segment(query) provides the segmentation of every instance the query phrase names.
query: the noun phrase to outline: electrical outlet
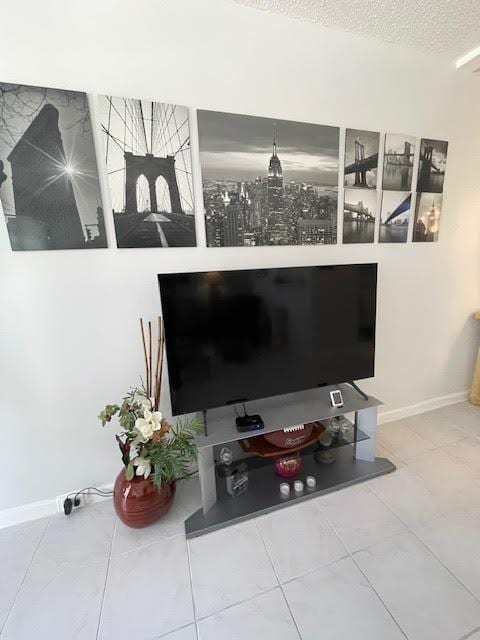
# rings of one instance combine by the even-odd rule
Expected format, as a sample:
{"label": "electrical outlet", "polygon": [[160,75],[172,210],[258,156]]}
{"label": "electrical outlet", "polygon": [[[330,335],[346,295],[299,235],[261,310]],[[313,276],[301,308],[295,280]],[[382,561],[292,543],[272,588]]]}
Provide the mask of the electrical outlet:
{"label": "electrical outlet", "polygon": [[[82,493],[76,497],[80,504],[72,506],[72,511],[77,509],[109,498],[94,494]],[[81,489],[76,489],[64,494],[57,496],[56,503],[57,512],[64,514],[64,504],[67,497],[70,497],[73,503],[76,493]],[[106,491],[113,491],[113,485],[103,485],[97,488]]]}

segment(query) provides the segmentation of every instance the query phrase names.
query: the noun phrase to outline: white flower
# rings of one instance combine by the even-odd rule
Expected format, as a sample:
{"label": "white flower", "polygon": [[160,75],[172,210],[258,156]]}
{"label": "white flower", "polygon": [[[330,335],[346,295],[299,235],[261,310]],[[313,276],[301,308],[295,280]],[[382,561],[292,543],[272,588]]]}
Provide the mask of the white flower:
{"label": "white flower", "polygon": [[154,431],[161,429],[162,414],[156,411],[152,413],[151,411],[145,409],[143,418],[137,418],[135,424],[135,428],[141,435],[144,439],[146,441],[152,437]]}
{"label": "white flower", "polygon": [[136,446],[137,442],[133,441],[130,446],[129,455],[129,459],[132,460],[136,458],[139,454],[138,450]]}
{"label": "white flower", "polygon": [[153,432],[154,431],[161,429],[162,413],[158,411],[154,411],[151,416]]}
{"label": "white flower", "polygon": [[150,476],[151,470],[151,465],[150,460],[144,458],[139,456],[133,460],[133,464],[136,468],[136,476],[143,476],[145,480]]}

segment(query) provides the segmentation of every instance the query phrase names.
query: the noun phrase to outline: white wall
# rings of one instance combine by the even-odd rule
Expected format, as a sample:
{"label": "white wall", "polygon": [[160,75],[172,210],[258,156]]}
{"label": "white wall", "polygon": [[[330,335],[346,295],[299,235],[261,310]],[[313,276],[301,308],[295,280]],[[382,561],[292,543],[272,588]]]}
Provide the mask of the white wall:
{"label": "white wall", "polygon": [[[375,378],[364,387],[384,399],[388,410],[467,389],[472,370],[478,329],[469,315],[480,304],[479,217],[480,133],[477,117],[479,92],[474,75],[458,75],[449,64],[404,50],[241,7],[228,0],[135,0],[85,0],[81,2],[17,0],[8,6],[8,24],[0,40],[0,80],[156,99],[205,108],[448,139],[450,144],[440,242],[432,244],[205,249],[139,249],[11,253],[3,219],[0,224],[0,413],[2,440],[0,471],[0,510],[47,498],[80,486],[110,482],[120,465],[111,429],[102,430],[95,416],[105,402],[116,401],[129,386],[136,383],[142,364],[137,328],[139,316],[154,318],[160,312],[156,278],[158,271],[379,261],[378,336]],[[199,238],[205,243],[201,215],[201,186],[196,174]],[[192,122],[194,151],[196,151],[196,124]]]}

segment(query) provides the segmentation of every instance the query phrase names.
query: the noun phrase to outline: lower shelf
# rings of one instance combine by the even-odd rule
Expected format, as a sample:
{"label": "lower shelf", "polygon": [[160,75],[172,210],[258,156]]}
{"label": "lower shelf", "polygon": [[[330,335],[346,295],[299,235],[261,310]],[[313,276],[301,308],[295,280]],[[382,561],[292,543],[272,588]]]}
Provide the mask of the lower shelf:
{"label": "lower shelf", "polygon": [[[354,459],[351,446],[336,450],[337,459],[333,464],[323,465],[316,462],[311,453],[303,457],[303,467],[297,478],[304,479],[308,475],[315,475],[317,483],[315,489],[307,489],[299,495],[292,493],[286,498],[280,494],[279,485],[284,480],[275,475],[271,466],[263,466],[249,471],[249,488],[237,497],[221,497],[213,507],[206,513],[201,509],[190,516],[185,522],[185,531],[188,539],[273,511],[277,509],[334,491],[394,471],[396,467],[386,458],[377,458],[372,463]],[[296,478],[290,478],[291,486]]]}

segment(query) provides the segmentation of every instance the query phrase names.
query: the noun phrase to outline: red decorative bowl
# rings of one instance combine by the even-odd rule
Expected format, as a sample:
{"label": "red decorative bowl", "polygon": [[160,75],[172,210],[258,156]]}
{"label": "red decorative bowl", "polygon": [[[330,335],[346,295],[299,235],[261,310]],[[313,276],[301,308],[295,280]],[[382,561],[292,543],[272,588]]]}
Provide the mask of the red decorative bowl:
{"label": "red decorative bowl", "polygon": [[313,430],[313,426],[311,423],[304,425],[303,429],[289,431],[285,432],[284,429],[264,434],[264,438],[270,443],[280,448],[288,449],[300,446],[309,439]]}
{"label": "red decorative bowl", "polygon": [[274,463],[275,467],[275,471],[278,476],[286,478],[292,477],[298,474],[302,466],[302,460],[299,453],[295,453],[288,455],[279,457],[275,459]]}

